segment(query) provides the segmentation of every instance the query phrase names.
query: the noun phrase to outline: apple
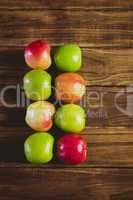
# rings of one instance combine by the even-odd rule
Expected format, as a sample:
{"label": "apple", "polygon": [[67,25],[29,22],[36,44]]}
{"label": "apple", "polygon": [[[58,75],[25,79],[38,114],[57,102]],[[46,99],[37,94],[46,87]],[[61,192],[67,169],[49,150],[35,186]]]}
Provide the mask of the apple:
{"label": "apple", "polygon": [[70,135],[66,135],[60,138],[57,144],[57,154],[59,159],[65,163],[70,164],[79,164],[83,163],[86,159],[87,153],[87,145],[85,141],[81,136],[77,135],[69,134]]}
{"label": "apple", "polygon": [[44,100],[48,99],[50,97],[51,93],[51,77],[49,73],[43,70],[31,70],[30,72],[26,73],[23,80],[24,88],[25,93],[27,98],[35,101]]}
{"label": "apple", "polygon": [[60,128],[61,129],[66,132],[79,133],[85,128],[85,112],[83,108],[78,105],[72,104],[68,104],[64,105],[59,108],[58,109],[55,115],[55,122],[56,126]]}
{"label": "apple", "polygon": [[64,73],[56,77],[55,84],[55,95],[57,100],[62,101],[69,103],[77,102],[77,101],[81,100],[83,96],[85,93],[85,82],[84,78],[80,75],[76,73]]}
{"label": "apple", "polygon": [[49,162],[51,159],[52,161],[53,155],[54,142],[54,138],[53,136],[46,132],[38,132],[33,134],[27,138],[24,144],[24,150],[26,158],[29,162],[37,164],[43,164]]}
{"label": "apple", "polygon": [[49,68],[51,64],[50,49],[51,49],[49,43],[46,41],[40,40],[36,40],[38,41],[35,41],[29,44],[25,49],[24,55],[25,59],[25,61],[29,67],[33,68],[34,69],[45,69]]}
{"label": "apple", "polygon": [[53,123],[53,119],[52,119],[55,112],[55,108],[54,105],[46,101],[37,101],[39,102],[35,102],[29,105],[27,109],[26,114],[25,120],[28,125],[33,129],[37,131],[46,131],[50,129],[52,127]]}
{"label": "apple", "polygon": [[54,56],[55,63],[60,70],[62,71],[75,72],[79,70],[81,66],[82,62],[82,59],[81,50],[79,46],[75,44],[67,44],[65,45],[64,45],[58,48]]}

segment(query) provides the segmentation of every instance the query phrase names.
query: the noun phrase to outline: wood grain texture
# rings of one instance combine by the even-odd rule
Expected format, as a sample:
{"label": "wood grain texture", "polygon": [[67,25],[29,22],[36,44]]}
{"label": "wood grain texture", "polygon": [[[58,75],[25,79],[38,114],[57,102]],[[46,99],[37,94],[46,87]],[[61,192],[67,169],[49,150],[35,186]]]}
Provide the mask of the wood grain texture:
{"label": "wood grain texture", "polygon": [[22,46],[31,41],[40,38],[44,38],[48,40],[52,45],[59,45],[66,42],[77,43],[81,46],[90,47],[129,47],[133,46],[133,33],[132,35],[133,28],[132,24],[133,18],[133,11],[120,11],[90,11],[90,12],[82,10],[81,11],[59,10],[36,10],[34,11],[30,10],[26,10],[6,11],[6,16],[4,10],[0,10],[0,29],[3,29],[0,33],[0,42],[1,46]]}
{"label": "wood grain texture", "polygon": [[[81,68],[80,73],[85,77],[88,86],[96,86],[94,85],[103,86],[127,86],[133,83],[133,49],[131,48],[126,49],[126,48],[121,49],[99,48],[100,49],[92,48],[94,49],[88,48],[82,48],[83,60],[83,64]],[[24,61],[24,47],[18,48],[13,47],[9,48],[5,47],[5,48],[0,47],[0,84],[1,84],[5,83],[6,85],[11,84],[17,84],[22,82],[22,79],[25,73],[30,70],[30,68],[26,66],[25,62]],[[51,72],[55,75],[55,69],[57,72],[57,68],[54,64],[50,69],[50,74]],[[52,51],[52,56],[56,50],[59,47],[55,47]],[[6,83],[5,80],[5,75],[6,77]]]}
{"label": "wood grain texture", "polygon": [[[22,79],[25,73],[30,69],[26,67],[23,56],[24,46],[33,40],[41,38],[47,39],[53,47],[52,56],[56,47],[64,43],[77,43],[81,46],[83,54],[83,65],[80,72],[85,78],[87,82],[87,88],[86,95],[81,104],[85,109],[88,114],[86,122],[86,127],[82,134],[87,143],[88,149],[87,161],[83,165],[73,166],[65,165],[59,162],[55,154],[53,161],[49,164],[40,166],[28,164],[25,159],[23,149],[23,144],[26,138],[35,131],[27,127],[24,120],[26,106],[22,104],[22,97],[21,100],[21,106],[10,108],[3,104],[2,97],[2,93],[0,93],[0,199],[5,200],[43,200],[41,199],[73,200],[133,200],[133,194],[133,96],[133,90],[132,86],[133,80],[133,23],[133,0],[76,0],[65,1],[57,0],[31,0],[22,1],[20,0],[0,0],[0,92],[8,85],[22,85]],[[12,90],[7,90],[5,97],[6,102],[11,103],[16,103],[16,92]],[[56,140],[64,134],[54,126],[49,132],[53,134]],[[54,64],[49,71],[55,77],[58,73]]]}
{"label": "wood grain texture", "polygon": [[18,0],[2,0],[0,3],[0,8],[3,9],[3,8],[8,9],[47,9],[88,9],[88,10],[92,9],[96,10],[97,9],[117,9],[115,8],[122,9],[129,9],[133,8],[133,4],[132,0],[122,0],[118,1],[114,0],[109,1],[107,0],[85,0],[74,0],[64,1],[56,0],[53,4],[53,1],[51,0],[29,0],[24,1]]}
{"label": "wood grain texture", "polygon": [[3,164],[0,168],[0,173],[1,181],[0,190],[1,198],[4,200],[16,200],[20,199],[21,200],[25,199],[27,200],[31,199],[35,200],[48,199],[66,200],[70,199],[73,200],[75,199],[80,200],[80,199],[84,200],[88,199],[95,200],[121,200],[125,199],[128,200],[132,200],[133,190],[133,173],[132,169],[103,169],[99,168],[81,169],[83,168],[76,169],[72,168],[68,169],[64,169],[60,168],[58,169],[52,168],[50,169],[42,167],[26,166],[10,165],[8,166]]}

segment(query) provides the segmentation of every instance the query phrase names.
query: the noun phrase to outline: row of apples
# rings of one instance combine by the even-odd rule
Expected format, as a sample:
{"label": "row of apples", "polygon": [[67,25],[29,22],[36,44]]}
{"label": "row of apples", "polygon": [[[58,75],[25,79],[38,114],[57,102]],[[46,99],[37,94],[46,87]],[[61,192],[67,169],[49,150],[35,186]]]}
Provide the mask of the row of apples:
{"label": "row of apples", "polygon": [[[85,121],[86,115],[84,109],[80,106],[75,103],[80,101],[85,93],[85,81],[83,77],[77,73],[76,73],[80,68],[82,64],[82,54],[81,50],[79,46],[75,44],[68,44],[60,46],[56,51],[54,57],[54,61],[56,66],[54,72],[57,69],[65,72],[58,75],[55,79],[55,86],[54,91],[55,95],[55,99],[61,106],[56,110],[54,105],[46,100],[51,96],[52,92],[52,83],[51,85],[52,78],[50,74],[45,70],[49,68],[52,63],[51,52],[51,48],[48,42],[43,40],[38,40],[29,44],[25,49],[24,55],[26,64],[33,69],[25,74],[23,81],[24,85],[24,90],[27,98],[34,101],[36,101],[28,106],[26,113],[25,121],[36,133],[29,136],[26,140],[24,144],[24,149],[25,155],[28,161],[32,163],[43,164],[49,162],[53,157],[55,151],[58,159],[68,164],[80,164],[86,160],[87,152],[87,145],[85,140],[80,135],[85,127]],[[64,135],[55,142],[54,134],[47,133],[52,127],[54,123]],[[55,143],[58,145],[55,148]],[[66,104],[62,104],[63,101]]]}

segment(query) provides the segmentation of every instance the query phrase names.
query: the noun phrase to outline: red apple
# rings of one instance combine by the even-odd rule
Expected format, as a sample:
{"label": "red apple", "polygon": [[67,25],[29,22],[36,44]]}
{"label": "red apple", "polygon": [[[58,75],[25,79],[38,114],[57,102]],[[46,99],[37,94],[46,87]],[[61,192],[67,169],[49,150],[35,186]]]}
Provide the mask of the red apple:
{"label": "red apple", "polygon": [[35,41],[31,43],[25,48],[25,52],[24,54],[25,60],[28,66],[34,69],[46,69],[50,67],[51,63],[50,50],[50,46],[48,42],[46,41],[40,40],[36,40],[38,41]]}
{"label": "red apple", "polygon": [[55,84],[55,95],[57,100],[62,101],[69,103],[77,102],[77,101],[81,100],[81,99],[85,93],[85,82],[84,78],[80,75],[76,73],[63,73],[56,77]]}
{"label": "red apple", "polygon": [[65,163],[70,164],[79,164],[85,161],[86,160],[87,152],[87,145],[83,138],[81,136],[77,135],[69,134],[70,135],[66,135],[60,138],[57,144],[57,152],[59,159]]}

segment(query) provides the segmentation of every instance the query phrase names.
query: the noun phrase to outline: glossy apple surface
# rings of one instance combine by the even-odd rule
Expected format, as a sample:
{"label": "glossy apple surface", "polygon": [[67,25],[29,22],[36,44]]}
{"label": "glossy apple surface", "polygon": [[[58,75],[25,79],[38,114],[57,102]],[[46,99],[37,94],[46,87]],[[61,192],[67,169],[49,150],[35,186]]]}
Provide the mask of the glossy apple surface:
{"label": "glossy apple surface", "polygon": [[26,158],[29,162],[37,164],[41,164],[49,162],[53,157],[53,151],[54,141],[54,137],[48,133],[46,132],[42,132],[40,133],[36,133],[32,135],[27,138],[24,144],[24,150]]}
{"label": "glossy apple surface", "polygon": [[44,100],[48,99],[50,97],[51,93],[51,77],[48,72],[41,70],[33,70],[29,72],[24,76],[24,77],[23,81],[25,94],[26,94],[27,98],[35,101]]}
{"label": "glossy apple surface", "polygon": [[55,54],[54,59],[57,66],[61,71],[75,72],[79,70],[81,66],[82,60],[81,50],[79,46],[75,44],[68,44],[64,45],[58,48]]}
{"label": "glossy apple surface", "polygon": [[87,153],[87,145],[85,141],[81,136],[77,135],[69,134],[70,135],[66,135],[60,138],[57,144],[57,154],[59,159],[65,163],[70,164],[79,164],[83,163],[86,159]]}
{"label": "glossy apple surface", "polygon": [[60,128],[61,129],[66,132],[79,133],[85,128],[85,112],[83,108],[77,105],[73,104],[68,104],[64,105],[59,108],[58,109],[55,115],[55,122],[56,126]]}
{"label": "glossy apple surface", "polygon": [[29,67],[33,68],[34,69],[46,69],[50,67],[51,63],[50,50],[50,46],[47,41],[40,40],[36,40],[38,41],[35,41],[29,44],[25,49],[24,58],[25,56],[25,61]]}
{"label": "glossy apple surface", "polygon": [[85,82],[84,78],[80,75],[76,73],[64,73],[56,77],[55,84],[55,95],[57,100],[66,102],[71,103],[75,102],[80,101],[85,93]]}
{"label": "glossy apple surface", "polygon": [[37,131],[46,131],[50,129],[52,127],[53,123],[53,116],[55,112],[55,108],[54,105],[46,101],[37,101],[39,102],[35,102],[29,105],[27,109],[26,114],[25,120],[28,125],[33,129]]}

